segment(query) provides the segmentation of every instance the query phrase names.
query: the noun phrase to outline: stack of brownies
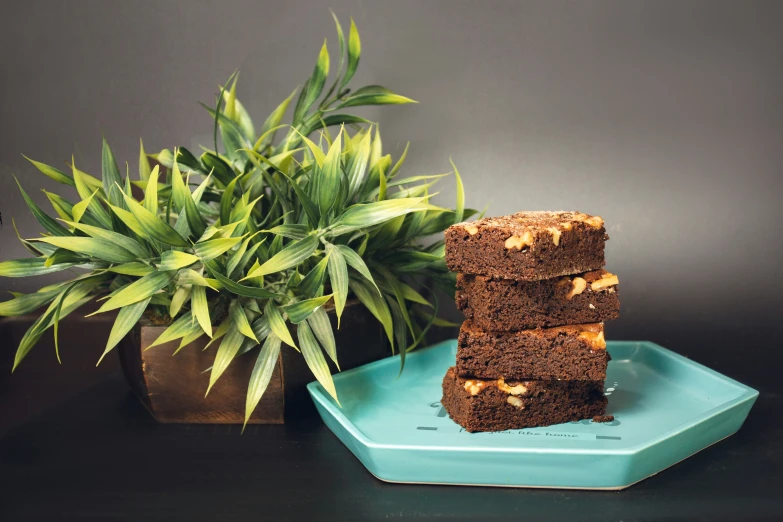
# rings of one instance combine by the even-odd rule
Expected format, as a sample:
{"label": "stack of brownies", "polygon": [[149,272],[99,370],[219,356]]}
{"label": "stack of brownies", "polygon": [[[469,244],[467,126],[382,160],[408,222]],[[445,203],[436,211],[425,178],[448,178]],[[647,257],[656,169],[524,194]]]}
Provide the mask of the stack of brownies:
{"label": "stack of brownies", "polygon": [[618,277],[602,269],[607,237],[602,218],[575,212],[521,212],[514,215],[452,225],[446,232],[446,262],[450,270],[457,272],[457,304],[466,316],[459,335],[456,366],[449,369],[443,381],[443,405],[453,420],[469,431],[496,431],[556,424],[599,416],[605,413],[607,400],[604,394],[604,383],[609,356],[606,350],[603,322],[619,316]]}

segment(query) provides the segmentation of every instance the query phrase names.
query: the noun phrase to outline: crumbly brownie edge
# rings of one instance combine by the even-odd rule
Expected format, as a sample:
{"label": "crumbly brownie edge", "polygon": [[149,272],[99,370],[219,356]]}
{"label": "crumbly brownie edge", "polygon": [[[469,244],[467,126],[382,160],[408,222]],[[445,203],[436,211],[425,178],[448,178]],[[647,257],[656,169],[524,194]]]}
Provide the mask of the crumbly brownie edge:
{"label": "crumbly brownie edge", "polygon": [[560,389],[544,388],[533,392],[530,396],[512,394],[490,385],[473,395],[466,387],[467,380],[459,378],[451,367],[443,379],[443,395],[442,404],[451,418],[468,432],[489,431],[499,431],[557,424],[591,418],[605,413],[607,400],[602,391],[602,383],[571,383],[564,381],[552,383]]}
{"label": "crumbly brownie edge", "polygon": [[557,379],[573,381],[605,381],[609,355],[605,348],[602,324],[574,325],[551,328],[508,332],[486,331],[467,319],[462,325],[459,333],[456,360],[457,373],[461,376],[483,379],[493,379],[501,376],[507,379]]}

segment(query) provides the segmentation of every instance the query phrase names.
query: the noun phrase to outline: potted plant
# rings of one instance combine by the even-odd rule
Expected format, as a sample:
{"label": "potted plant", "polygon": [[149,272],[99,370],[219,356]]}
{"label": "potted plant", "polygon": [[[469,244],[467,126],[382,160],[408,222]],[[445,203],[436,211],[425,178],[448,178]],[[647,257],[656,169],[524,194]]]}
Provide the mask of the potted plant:
{"label": "potted plant", "polygon": [[[404,365],[405,353],[421,344],[431,325],[439,323],[432,285],[454,285],[443,261],[443,241],[422,241],[474,212],[464,209],[463,189],[456,167],[457,203],[455,210],[430,204],[431,187],[442,175],[402,177],[401,170],[408,147],[395,163],[383,150],[378,127],[360,117],[338,111],[361,105],[406,103],[412,101],[377,85],[347,90],[360,58],[360,39],[353,21],[347,42],[337,21],[341,65],[330,88],[325,90],[330,57],[324,44],[314,71],[299,93],[290,125],[281,123],[293,94],[273,111],[258,131],[236,96],[236,74],[220,90],[214,108],[206,107],[214,119],[214,144],[198,157],[181,147],[154,155],[154,167],[141,146],[137,181],[121,174],[109,145],[103,141],[101,178],[93,177],[71,164],[71,173],[31,160],[44,175],[76,189],[78,200],[74,203],[52,193],[46,193],[59,219],[47,215],[19,185],[22,197],[46,233],[35,239],[20,239],[34,257],[0,262],[0,276],[24,277],[68,270],[75,277],[0,304],[0,316],[21,315],[48,306],[23,337],[15,355],[14,369],[49,328],[53,328],[57,348],[58,322],[93,299],[101,302],[94,314],[114,311],[117,315],[101,359],[122,342],[121,359],[132,386],[160,421],[217,422],[281,422],[285,371],[281,369],[281,351],[289,350],[338,401],[329,364],[338,368],[343,352],[355,338],[350,332],[337,339],[347,326],[372,324],[360,318],[368,313],[381,325],[384,337]],[[271,383],[275,391],[262,415],[252,415]],[[170,393],[168,404],[156,411],[153,397]],[[212,403],[208,402],[213,386],[226,392]],[[165,359],[145,356],[166,345]],[[366,343],[381,345],[371,334]],[[165,388],[149,390],[150,382]]]}

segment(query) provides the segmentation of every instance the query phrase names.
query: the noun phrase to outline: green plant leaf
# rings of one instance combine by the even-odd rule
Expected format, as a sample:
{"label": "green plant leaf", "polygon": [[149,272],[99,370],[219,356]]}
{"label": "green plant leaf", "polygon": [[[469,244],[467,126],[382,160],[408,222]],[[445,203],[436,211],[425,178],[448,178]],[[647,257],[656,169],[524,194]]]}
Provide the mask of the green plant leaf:
{"label": "green plant leaf", "polygon": [[52,302],[45,312],[39,317],[27,331],[21,340],[16,352],[12,371],[14,371],[45,332],[49,328],[54,324],[55,314],[60,307],[59,318],[63,318],[92,299],[90,294],[101,281],[99,278],[81,280],[77,284],[64,288],[60,288],[61,295],[67,292],[67,296],[63,296],[62,301],[56,300]]}
{"label": "green plant leaf", "polygon": [[139,176],[140,180],[144,181],[148,181],[150,177],[152,170],[150,166],[149,160],[143,146],[143,142],[140,138],[139,168]]}
{"label": "green plant leaf", "polygon": [[216,265],[208,261],[205,266],[212,276],[220,282],[226,290],[237,295],[262,299],[278,297],[278,294],[269,291],[262,288],[249,287],[238,283],[232,280],[220,273]]}
{"label": "green plant leaf", "polygon": [[297,287],[298,292],[306,296],[316,296],[323,285],[329,259],[329,254],[326,254],[310,271],[302,280]]}
{"label": "green plant leaf", "polygon": [[110,272],[125,275],[142,277],[155,271],[155,268],[141,262],[131,262],[113,266],[107,269]]}
{"label": "green plant leaf", "polygon": [[234,194],[236,185],[240,178],[241,177],[235,177],[230,181],[222,195],[220,202],[220,220],[223,225],[226,225],[230,223],[230,218],[232,207],[234,203]]}
{"label": "green plant leaf", "polygon": [[84,217],[86,212],[90,206],[93,202],[94,197],[99,191],[99,189],[95,189],[87,198],[82,200],[74,205],[72,211],[72,221],[77,223],[81,221]]}
{"label": "green plant leaf", "polygon": [[40,224],[50,233],[56,236],[67,237],[71,237],[72,235],[70,231],[63,227],[54,219],[42,211],[34,201],[25,192],[18,179],[14,176],[19,189],[27,205],[31,212]]}
{"label": "green plant leaf", "polygon": [[24,155],[22,156],[35,166],[40,172],[59,183],[75,187],[75,182],[73,178],[64,172],[58,169],[34,160]]}
{"label": "green plant leaf", "polygon": [[42,306],[50,302],[59,294],[60,290],[56,289],[54,290],[44,291],[28,294],[23,294],[4,302],[0,302],[0,317],[4,317],[19,316],[33,312]]}
{"label": "green plant leaf", "polygon": [[130,331],[137,323],[145,311],[149,303],[151,298],[149,297],[136,303],[121,308],[114,323],[105,349],[98,361],[97,366],[102,360]]}
{"label": "green plant leaf", "polygon": [[44,193],[49,200],[53,208],[60,218],[64,220],[72,220],[73,204],[56,194],[43,190]]}
{"label": "green plant leaf", "polygon": [[336,108],[339,109],[347,107],[371,105],[404,104],[417,102],[409,98],[396,94],[389,90],[379,85],[371,85],[360,88],[344,99]]}
{"label": "green plant leaf", "polygon": [[454,223],[462,222],[463,218],[464,210],[464,200],[465,196],[464,191],[464,187],[460,175],[456,166],[450,158],[450,162],[454,171],[455,176],[457,196],[456,197],[456,206],[454,218]]}
{"label": "green plant leaf", "polygon": [[122,198],[122,191],[120,187],[122,182],[121,176],[113,153],[105,138],[102,139],[102,182],[104,191],[106,194],[110,203],[116,206],[121,206]]}
{"label": "green plant leaf", "polygon": [[174,319],[179,313],[184,305],[190,297],[192,286],[190,285],[185,285],[177,287],[171,298],[171,301],[169,305],[169,316]]}
{"label": "green plant leaf", "polygon": [[200,258],[195,255],[179,251],[170,250],[162,253],[161,256],[161,260],[157,265],[157,269],[160,271],[166,271],[177,270],[194,264],[200,262]]}
{"label": "green plant leaf", "polygon": [[294,124],[302,121],[307,111],[319,97],[321,95],[329,70],[330,60],[326,40],[325,40],[320,52],[314,70],[307,84],[307,89],[303,100],[300,100],[295,110],[294,120]]}
{"label": "green plant leaf", "polygon": [[208,394],[212,387],[227,368],[236,355],[243,343],[244,337],[239,331],[236,325],[232,323],[225,335],[218,349],[210,375],[209,385],[206,393]]}
{"label": "green plant leaf", "polygon": [[0,276],[5,277],[27,277],[47,274],[62,271],[75,265],[73,263],[69,263],[46,266],[46,258],[22,258],[24,259],[11,260],[0,262]]}
{"label": "green plant leaf", "polygon": [[203,286],[193,286],[191,292],[191,306],[192,312],[204,332],[211,338],[212,336],[212,328],[211,321],[206,294],[206,288]]}
{"label": "green plant leaf", "polygon": [[302,353],[308,366],[318,381],[339,405],[337,394],[328,366],[319,345],[314,336],[307,322],[303,322],[298,325],[297,331]]}
{"label": "green plant leaf", "polygon": [[[192,316],[186,314],[181,316],[168,326],[156,339],[153,343],[148,346],[145,350],[182,338],[191,333],[194,329],[194,322]],[[200,326],[195,325],[195,329],[200,329]]]}
{"label": "green plant leaf", "polygon": [[340,132],[330,147],[326,156],[322,167],[319,172],[315,177],[313,181],[315,189],[313,194],[317,197],[319,208],[321,215],[325,215],[335,204],[339,194],[343,176],[341,167],[342,137],[342,132]]}
{"label": "green plant leaf", "polygon": [[411,212],[420,211],[416,206],[423,201],[424,197],[418,198],[406,198],[354,205],[348,208],[332,225],[332,234],[336,236],[357,230],[361,228],[367,228]]}
{"label": "green plant leaf", "polygon": [[267,337],[259,352],[259,354],[251,374],[247,395],[243,430],[267,388],[279,359],[281,344],[281,340],[274,333],[270,333]]}
{"label": "green plant leaf", "polygon": [[[130,212],[119,207],[109,205],[112,211],[129,229],[140,237],[148,237],[147,231],[141,225],[134,215]],[[110,226],[106,228],[110,228]]]}
{"label": "green plant leaf", "polygon": [[357,271],[366,279],[370,282],[379,294],[381,294],[369,270],[361,256],[359,254],[349,247],[344,245],[334,245],[335,249],[339,250],[347,264]]}
{"label": "green plant leaf", "polygon": [[410,142],[407,142],[406,146],[402,154],[390,172],[388,176],[389,180],[390,179],[394,178],[400,169],[407,157],[408,151],[409,150]]}
{"label": "green plant leaf", "polygon": [[286,224],[282,225],[279,225],[270,229],[262,231],[269,233],[282,236],[290,239],[299,240],[306,238],[310,230],[309,226],[302,224]]}
{"label": "green plant leaf", "polygon": [[74,236],[70,237],[52,236],[36,239],[35,241],[44,242],[71,251],[107,261],[115,263],[123,263],[137,260],[137,256],[125,249],[107,240],[90,237],[82,237]]}
{"label": "green plant leaf", "polygon": [[313,131],[322,128],[339,125],[360,124],[369,124],[374,123],[370,120],[368,120],[359,116],[348,114],[329,114],[319,121],[319,125],[312,129]]}
{"label": "green plant leaf", "polygon": [[348,295],[348,284],[349,278],[346,261],[340,249],[332,247],[329,251],[328,271],[335,302],[335,309],[338,321],[338,328],[339,330],[341,317]]}
{"label": "green plant leaf", "polygon": [[147,184],[145,188],[145,195],[143,203],[144,208],[154,215],[157,215],[159,205],[158,198],[158,189],[159,167],[156,165],[147,176]]}
{"label": "green plant leaf", "polygon": [[260,132],[263,137],[259,143],[254,146],[254,150],[261,152],[270,144],[274,137],[274,135],[268,132],[279,126],[286,111],[297,91],[296,89],[282,102],[275,109],[267,118],[261,128]]}
{"label": "green plant leaf", "polygon": [[[100,204],[98,200],[92,197],[96,192],[100,195],[103,194],[102,185],[100,181],[76,168],[75,164],[72,164],[72,168],[73,176],[78,194],[82,200],[88,200],[87,207],[92,215],[103,227],[108,229],[112,228],[112,220],[110,215],[104,207]],[[79,202],[75,206],[79,207]]]}
{"label": "green plant leaf", "polygon": [[216,154],[212,152],[205,152],[201,157],[201,163],[205,166],[208,171],[212,171],[215,176],[222,184],[227,186],[236,176],[234,170],[221,158]]}
{"label": "green plant leaf", "polygon": [[286,175],[283,175],[293,189],[307,216],[309,221],[312,226],[317,226],[320,219],[320,214],[317,206],[313,202],[302,187],[301,187],[297,181],[292,179]]}
{"label": "green plant leaf", "polygon": [[307,322],[323,348],[335,364],[339,370],[340,368],[336,352],[336,343],[333,330],[327,312],[320,306],[307,318]]}
{"label": "green plant leaf", "polygon": [[259,340],[256,338],[248,320],[245,310],[241,305],[238,300],[233,300],[229,307],[229,315],[233,324],[241,334],[253,340],[258,344]]}
{"label": "green plant leaf", "polygon": [[193,245],[194,253],[200,258],[202,262],[207,262],[212,260],[226,252],[235,246],[243,240],[245,236],[239,237],[213,239]]}
{"label": "green plant leaf", "polygon": [[249,273],[245,279],[259,277],[273,273],[279,272],[298,265],[313,254],[319,244],[318,236],[312,235],[301,240],[292,242],[256,269]]}
{"label": "green plant leaf", "polygon": [[184,183],[179,168],[175,162],[172,173],[172,194],[179,207],[185,212],[186,218],[190,229],[196,237],[200,237],[204,232],[207,226],[206,222],[197,208],[190,191]]}
{"label": "green plant leaf", "polygon": [[[140,244],[136,240],[121,234],[98,227],[75,222],[65,221],[68,225],[89,235],[90,237],[107,241],[129,252],[138,258],[145,259],[150,257],[149,252]],[[128,262],[135,260],[128,259]]]}
{"label": "green plant leaf", "polygon": [[393,333],[393,323],[391,313],[387,304],[381,295],[368,287],[363,281],[353,279],[348,282],[350,288],[356,296],[364,305],[381,323],[388,338],[392,346],[394,346]]}
{"label": "green plant leaf", "polygon": [[[165,244],[178,247],[187,247],[191,245],[171,226],[160,219],[154,214],[150,212],[132,198],[123,193],[125,202],[133,216],[138,222],[139,226],[153,239]],[[125,222],[122,216],[117,216]],[[130,225],[126,222],[129,228],[133,229]]]}
{"label": "green plant leaf", "polygon": [[155,272],[145,276],[132,283],[129,284],[124,287],[112,297],[104,302],[98,310],[89,315],[101,313],[130,305],[145,299],[167,286],[172,280],[177,273],[173,271],[167,272]]}
{"label": "green plant leaf", "polygon": [[300,323],[306,319],[317,309],[322,306],[332,298],[331,293],[329,295],[307,299],[282,307],[282,308],[287,314],[290,321],[295,324]]}
{"label": "green plant leaf", "polygon": [[348,41],[348,62],[345,74],[341,83],[341,90],[352,79],[357,69],[361,53],[361,43],[358,30],[352,17],[351,22]]}
{"label": "green plant leaf", "polygon": [[190,269],[179,270],[177,281],[177,285],[194,285],[213,289],[211,290],[219,291],[221,285],[216,280],[204,278],[200,273]]}
{"label": "green plant leaf", "polygon": [[277,305],[270,299],[267,303],[264,310],[264,316],[267,320],[267,323],[273,333],[284,342],[288,345],[298,350],[282,315]]}

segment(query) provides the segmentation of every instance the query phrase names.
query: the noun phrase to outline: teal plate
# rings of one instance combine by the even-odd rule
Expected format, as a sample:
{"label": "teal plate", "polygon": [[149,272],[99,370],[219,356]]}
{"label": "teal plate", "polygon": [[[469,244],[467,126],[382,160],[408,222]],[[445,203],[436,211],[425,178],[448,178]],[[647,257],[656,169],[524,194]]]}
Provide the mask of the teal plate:
{"label": "teal plate", "polygon": [[546,427],[490,433],[467,433],[450,419],[440,404],[442,377],[455,360],[456,341],[452,340],[409,354],[401,376],[398,356],[338,374],[334,380],[343,407],[339,407],[316,381],[307,387],[324,422],[375,477],[385,481],[407,483],[592,489],[622,489],[659,472],[738,431],[758,396],[757,391],[651,342],[607,342],[612,359],[607,374],[606,393],[609,397],[608,413],[616,418],[611,423],[593,423],[589,420]]}

